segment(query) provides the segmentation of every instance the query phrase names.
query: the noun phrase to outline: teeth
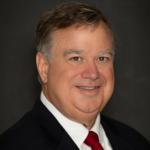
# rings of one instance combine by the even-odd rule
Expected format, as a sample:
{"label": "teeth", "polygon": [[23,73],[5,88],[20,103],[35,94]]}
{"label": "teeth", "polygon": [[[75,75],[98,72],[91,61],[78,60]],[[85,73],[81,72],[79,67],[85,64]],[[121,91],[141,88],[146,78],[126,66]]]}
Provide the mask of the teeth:
{"label": "teeth", "polygon": [[82,89],[92,90],[98,87],[78,87]]}

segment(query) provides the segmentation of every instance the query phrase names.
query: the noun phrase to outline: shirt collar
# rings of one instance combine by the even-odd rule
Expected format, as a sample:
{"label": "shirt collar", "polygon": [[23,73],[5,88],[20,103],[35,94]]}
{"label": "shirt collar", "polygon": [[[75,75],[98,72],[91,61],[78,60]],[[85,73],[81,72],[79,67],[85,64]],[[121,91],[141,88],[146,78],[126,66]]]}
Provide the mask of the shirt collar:
{"label": "shirt collar", "polygon": [[[66,131],[78,147],[80,150],[80,148],[87,136],[89,132],[89,130],[81,124],[73,121],[67,118],[56,109],[55,106],[50,103],[47,99],[43,93],[43,90],[41,93],[41,97],[40,97],[42,102],[46,107],[53,115],[61,125]],[[101,142],[102,139],[103,141],[102,136],[101,134],[100,136],[100,115],[98,115],[94,124],[92,128],[91,127],[91,131],[93,131],[97,133]]]}

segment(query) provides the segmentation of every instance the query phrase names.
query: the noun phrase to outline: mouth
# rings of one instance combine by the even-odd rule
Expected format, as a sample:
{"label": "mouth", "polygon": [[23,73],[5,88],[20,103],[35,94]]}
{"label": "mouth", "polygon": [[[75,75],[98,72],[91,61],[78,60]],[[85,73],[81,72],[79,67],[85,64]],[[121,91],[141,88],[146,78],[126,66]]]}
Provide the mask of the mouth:
{"label": "mouth", "polygon": [[100,87],[101,86],[76,86],[79,90],[84,92],[91,93],[95,93],[99,91]]}
{"label": "mouth", "polygon": [[101,87],[99,86],[89,87],[81,86],[77,86],[77,88],[82,89],[91,90]]}

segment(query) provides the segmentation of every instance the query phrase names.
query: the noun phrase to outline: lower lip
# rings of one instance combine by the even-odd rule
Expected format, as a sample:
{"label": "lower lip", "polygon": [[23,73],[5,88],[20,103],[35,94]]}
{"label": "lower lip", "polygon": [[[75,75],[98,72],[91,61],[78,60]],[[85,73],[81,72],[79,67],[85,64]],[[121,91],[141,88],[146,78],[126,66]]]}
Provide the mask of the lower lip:
{"label": "lower lip", "polygon": [[91,90],[86,89],[77,87],[80,91],[88,93],[97,93],[99,91],[100,87],[101,86],[98,87]]}

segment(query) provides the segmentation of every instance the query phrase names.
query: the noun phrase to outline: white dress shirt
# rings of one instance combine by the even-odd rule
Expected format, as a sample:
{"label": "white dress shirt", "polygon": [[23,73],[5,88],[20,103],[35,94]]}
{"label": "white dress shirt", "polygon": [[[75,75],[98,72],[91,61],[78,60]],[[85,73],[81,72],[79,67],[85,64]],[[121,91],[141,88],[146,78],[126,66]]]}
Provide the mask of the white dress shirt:
{"label": "white dress shirt", "polygon": [[[56,109],[55,106],[50,103],[44,95],[42,91],[41,94],[41,100],[42,102],[46,107],[53,115],[58,121],[65,130],[69,135],[80,150],[92,150],[91,147],[87,146],[84,142],[89,132],[89,130],[81,124],[73,121],[67,118]],[[104,150],[112,150],[112,148],[104,130],[101,124],[100,123],[100,113],[97,117],[95,122],[93,126],[90,131],[94,131],[98,135],[100,143]]]}

